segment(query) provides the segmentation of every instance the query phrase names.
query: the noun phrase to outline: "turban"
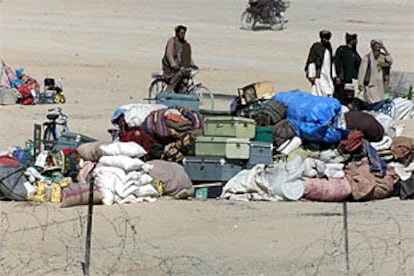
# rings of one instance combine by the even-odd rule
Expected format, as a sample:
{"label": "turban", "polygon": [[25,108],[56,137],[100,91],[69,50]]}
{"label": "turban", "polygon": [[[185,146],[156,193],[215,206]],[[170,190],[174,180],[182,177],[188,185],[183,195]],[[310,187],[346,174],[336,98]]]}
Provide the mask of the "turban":
{"label": "turban", "polygon": [[331,37],[331,32],[328,30],[321,30],[319,33],[319,35],[321,39],[323,38],[330,39]]}
{"label": "turban", "polygon": [[349,41],[355,40],[357,39],[357,35],[355,32],[354,34],[346,33],[345,37],[346,43],[351,42]]}
{"label": "turban", "polygon": [[378,39],[372,39],[370,43],[371,47],[372,47],[376,44],[378,44],[383,45],[382,40]]}

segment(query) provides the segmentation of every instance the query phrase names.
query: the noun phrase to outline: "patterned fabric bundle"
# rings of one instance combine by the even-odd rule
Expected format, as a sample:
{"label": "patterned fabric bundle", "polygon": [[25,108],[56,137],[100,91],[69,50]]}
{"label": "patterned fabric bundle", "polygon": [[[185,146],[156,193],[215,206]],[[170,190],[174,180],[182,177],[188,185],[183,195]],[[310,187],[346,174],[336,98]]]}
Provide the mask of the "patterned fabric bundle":
{"label": "patterned fabric bundle", "polygon": [[[167,123],[166,114],[170,109],[160,109],[162,110],[153,111],[145,120],[143,125],[148,132],[150,134],[156,137],[166,138],[171,137],[178,137],[181,133],[179,130],[168,127],[169,124]],[[185,119],[191,121],[193,129],[198,129],[203,127],[203,118],[201,114],[195,111],[188,109],[184,107],[178,107],[177,109]]]}

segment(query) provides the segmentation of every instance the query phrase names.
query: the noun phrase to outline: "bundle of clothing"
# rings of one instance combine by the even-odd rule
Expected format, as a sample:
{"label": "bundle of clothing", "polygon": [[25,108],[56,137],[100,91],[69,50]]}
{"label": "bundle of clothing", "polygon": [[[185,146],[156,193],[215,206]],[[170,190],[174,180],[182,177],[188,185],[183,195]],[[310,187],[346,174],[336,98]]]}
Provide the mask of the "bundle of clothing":
{"label": "bundle of clothing", "polygon": [[191,155],[194,153],[195,137],[202,135],[203,123],[203,117],[199,112],[191,110],[185,107],[169,108],[162,105],[140,104],[130,104],[132,105],[123,106],[117,109],[112,118],[112,123],[117,124],[119,128],[119,140],[123,142],[133,141],[143,146],[147,153],[143,157],[145,161],[155,159],[160,159],[177,162],[182,162],[184,155]]}

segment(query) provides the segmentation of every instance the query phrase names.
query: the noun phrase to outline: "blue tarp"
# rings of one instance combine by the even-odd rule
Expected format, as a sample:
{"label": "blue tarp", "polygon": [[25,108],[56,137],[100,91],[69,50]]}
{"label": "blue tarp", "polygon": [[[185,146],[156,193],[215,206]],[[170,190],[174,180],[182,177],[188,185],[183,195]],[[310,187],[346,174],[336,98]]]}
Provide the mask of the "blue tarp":
{"label": "blue tarp", "polygon": [[347,135],[348,131],[343,129],[338,128],[338,121],[341,114],[341,104],[337,99],[323,96],[315,96],[307,92],[296,90],[281,92],[276,93],[273,100],[280,102],[287,106],[287,120],[295,127],[296,135],[305,140],[324,143],[334,143],[338,142]]}

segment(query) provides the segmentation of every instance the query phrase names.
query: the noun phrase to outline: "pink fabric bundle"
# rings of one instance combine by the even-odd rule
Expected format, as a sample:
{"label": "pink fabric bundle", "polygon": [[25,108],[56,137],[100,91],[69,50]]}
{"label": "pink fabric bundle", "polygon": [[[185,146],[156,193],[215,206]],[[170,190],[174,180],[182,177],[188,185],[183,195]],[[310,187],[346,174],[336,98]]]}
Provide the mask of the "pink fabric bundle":
{"label": "pink fabric bundle", "polygon": [[332,178],[328,179],[322,178],[308,178],[304,177],[307,186],[303,197],[306,199],[316,201],[321,201],[332,202],[343,201],[348,198],[351,193],[351,186],[346,178]]}

